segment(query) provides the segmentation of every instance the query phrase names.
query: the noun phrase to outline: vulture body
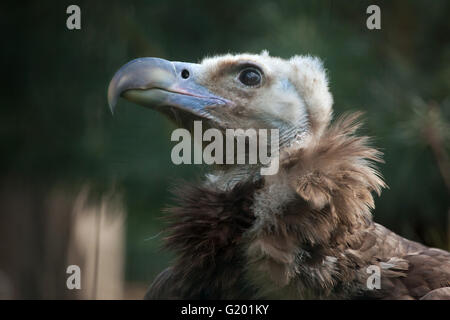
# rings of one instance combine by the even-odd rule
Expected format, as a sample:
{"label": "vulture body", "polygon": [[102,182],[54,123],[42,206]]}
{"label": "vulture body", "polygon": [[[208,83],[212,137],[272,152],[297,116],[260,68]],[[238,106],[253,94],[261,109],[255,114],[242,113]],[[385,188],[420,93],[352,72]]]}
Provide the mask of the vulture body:
{"label": "vulture body", "polygon": [[[108,96],[112,109],[120,96],[164,113],[182,127],[191,129],[193,120],[202,120],[208,127],[223,130],[230,128],[277,128],[280,133],[279,151],[276,155],[280,170],[274,175],[261,175],[254,165],[217,165],[199,185],[183,185],[176,190],[179,205],[168,209],[169,226],[165,244],[177,255],[174,265],[163,271],[154,281],[145,298],[152,299],[450,299],[450,253],[405,239],[373,221],[371,211],[374,207],[373,193],[379,194],[385,185],[375,165],[382,160],[380,152],[370,146],[369,138],[355,134],[361,124],[358,113],[344,115],[332,122],[332,100],[325,71],[319,59],[307,56],[296,56],[288,60],[272,57],[265,52],[260,55],[242,54],[207,58],[198,65],[152,58],[136,59],[117,72],[110,84]],[[373,282],[373,270],[379,271],[379,277]]]}

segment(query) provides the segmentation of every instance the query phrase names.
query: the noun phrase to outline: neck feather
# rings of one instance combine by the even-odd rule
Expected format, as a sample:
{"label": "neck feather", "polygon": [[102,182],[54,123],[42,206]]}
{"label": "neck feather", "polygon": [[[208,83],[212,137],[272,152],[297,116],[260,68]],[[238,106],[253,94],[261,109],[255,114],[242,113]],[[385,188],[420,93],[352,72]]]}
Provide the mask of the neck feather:
{"label": "neck feather", "polygon": [[[262,287],[268,281],[282,288],[302,280],[302,285],[330,290],[338,282],[351,273],[346,271],[334,272],[334,266],[344,249],[361,241],[361,230],[365,230],[373,225],[370,212],[374,205],[372,191],[379,193],[385,185],[373,164],[381,161],[380,152],[370,147],[368,138],[356,136],[355,132],[359,127],[358,114],[344,116],[338,120],[316,139],[312,138],[307,145],[285,148],[280,151],[280,172],[273,176],[260,176],[251,170],[236,170],[209,176],[206,182],[200,186],[185,185],[178,192],[179,206],[169,209],[171,224],[169,228],[169,235],[166,239],[168,247],[177,252],[178,258],[176,265],[185,278],[213,279],[220,282],[220,292],[232,291],[241,286]],[[313,275],[306,280],[301,278]]]}

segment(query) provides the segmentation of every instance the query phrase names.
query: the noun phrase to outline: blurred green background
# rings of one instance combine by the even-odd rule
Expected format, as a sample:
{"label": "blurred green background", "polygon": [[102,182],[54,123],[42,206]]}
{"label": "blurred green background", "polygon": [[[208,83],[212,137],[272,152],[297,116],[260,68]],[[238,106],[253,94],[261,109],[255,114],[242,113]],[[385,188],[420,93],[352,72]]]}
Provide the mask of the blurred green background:
{"label": "blurred green background", "polygon": [[[35,1],[18,4],[4,3],[1,11],[3,79],[0,124],[2,155],[0,159],[1,199],[16,202],[29,201],[31,210],[20,223],[21,206],[3,205],[0,222],[8,232],[0,234],[3,251],[22,241],[21,247],[0,256],[6,274],[12,259],[21,259],[21,254],[30,256],[21,264],[25,271],[13,279],[29,279],[14,296],[36,298],[43,297],[41,285],[30,276],[26,264],[40,265],[47,251],[44,234],[54,230],[45,228],[45,199],[56,190],[64,190],[68,202],[88,183],[93,199],[113,190],[123,195],[126,214],[125,277],[127,282],[147,285],[170,261],[170,253],[160,250],[163,225],[161,209],[172,202],[169,188],[178,179],[196,179],[205,169],[197,166],[175,166],[170,159],[172,124],[155,112],[121,101],[113,117],[108,109],[106,95],[109,80],[120,66],[137,57],[154,56],[172,60],[196,62],[205,56],[231,52],[260,52],[265,48],[273,55],[287,58],[296,54],[312,54],[322,58],[329,73],[336,116],[347,110],[364,110],[367,123],[362,132],[374,137],[374,144],[384,152],[386,161],[381,170],[389,186],[376,201],[375,220],[406,237],[449,250],[448,220],[450,201],[449,193],[450,103],[450,1],[445,1],[245,1]],[[81,7],[82,29],[73,31],[66,29],[66,7],[75,3]],[[381,6],[382,30],[368,30],[366,9],[371,3]]]}

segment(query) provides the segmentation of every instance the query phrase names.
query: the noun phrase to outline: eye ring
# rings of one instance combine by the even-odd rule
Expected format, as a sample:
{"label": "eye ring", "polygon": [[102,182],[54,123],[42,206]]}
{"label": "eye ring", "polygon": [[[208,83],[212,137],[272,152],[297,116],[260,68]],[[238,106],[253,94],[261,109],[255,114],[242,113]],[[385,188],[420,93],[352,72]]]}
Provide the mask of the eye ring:
{"label": "eye ring", "polygon": [[262,76],[261,72],[257,69],[252,67],[248,67],[248,68],[243,69],[240,73],[238,77],[239,81],[243,84],[250,87],[255,87],[261,84],[262,80]]}

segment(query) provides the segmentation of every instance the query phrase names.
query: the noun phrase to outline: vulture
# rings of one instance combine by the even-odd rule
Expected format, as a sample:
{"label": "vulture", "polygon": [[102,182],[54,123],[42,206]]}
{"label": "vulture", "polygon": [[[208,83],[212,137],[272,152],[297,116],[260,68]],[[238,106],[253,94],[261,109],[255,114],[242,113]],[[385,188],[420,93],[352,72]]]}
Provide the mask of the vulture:
{"label": "vulture", "polygon": [[376,166],[382,159],[382,154],[371,145],[370,139],[357,133],[361,125],[361,113],[347,113],[332,120],[333,99],[329,89],[327,74],[320,59],[312,56],[295,56],[289,59],[272,57],[265,50],[260,54],[229,54],[205,58],[199,63],[172,62],[157,58],[141,58],[133,60],[118,70],[109,84],[108,99],[112,112],[120,96],[137,104],[157,110],[174,121],[178,127],[191,130],[194,121],[202,121],[203,129],[214,128],[223,132],[227,129],[278,129],[279,150],[271,156],[279,162],[278,172],[270,175],[261,175],[260,164],[214,164],[199,183],[183,183],[175,189],[177,204],[167,209],[168,224],[165,246],[176,254],[173,264],[156,277],[145,296],[149,299],[450,299],[450,253],[406,239],[373,221],[374,194],[378,195],[386,185]]}

